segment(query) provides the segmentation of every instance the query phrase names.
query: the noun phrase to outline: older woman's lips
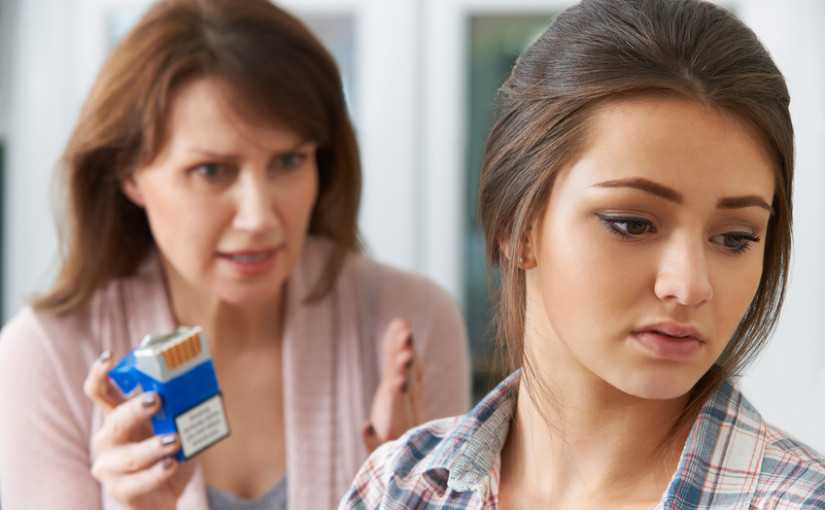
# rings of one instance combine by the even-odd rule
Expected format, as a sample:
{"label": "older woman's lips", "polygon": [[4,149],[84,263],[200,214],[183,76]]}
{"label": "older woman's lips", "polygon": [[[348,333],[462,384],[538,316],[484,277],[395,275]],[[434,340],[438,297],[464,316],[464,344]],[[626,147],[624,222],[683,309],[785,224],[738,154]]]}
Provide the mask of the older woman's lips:
{"label": "older woman's lips", "polygon": [[678,337],[655,331],[632,332],[631,336],[638,345],[644,350],[655,357],[675,361],[686,361],[692,359],[703,347],[704,343],[697,338],[692,336],[684,337]]}
{"label": "older woman's lips", "polygon": [[272,269],[276,262],[279,249],[268,249],[266,250],[258,250],[227,252],[219,252],[217,255],[220,261],[228,266],[235,272],[245,276],[259,275]]}

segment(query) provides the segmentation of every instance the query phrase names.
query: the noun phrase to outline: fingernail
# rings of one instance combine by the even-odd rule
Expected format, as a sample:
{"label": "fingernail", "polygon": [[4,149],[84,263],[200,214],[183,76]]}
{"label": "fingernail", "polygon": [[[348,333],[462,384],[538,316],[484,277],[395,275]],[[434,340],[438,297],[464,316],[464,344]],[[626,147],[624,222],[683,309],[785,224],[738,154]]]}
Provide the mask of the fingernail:
{"label": "fingernail", "polygon": [[176,441],[176,439],[177,439],[175,434],[169,434],[161,437],[160,441],[162,446],[169,446],[173,445]]}
{"label": "fingernail", "polygon": [[408,388],[407,382],[405,380],[402,384],[400,389],[401,393],[406,393]]}
{"label": "fingernail", "polygon": [[172,458],[166,457],[162,462],[162,466],[164,470],[169,470],[174,465],[174,461]]}
{"label": "fingernail", "polygon": [[97,360],[99,363],[103,363],[107,361],[111,358],[111,352],[108,350],[104,350],[100,355]]}
{"label": "fingernail", "polygon": [[366,434],[369,436],[373,436],[377,433],[376,432],[373,425],[371,424],[369,424],[366,430]]}
{"label": "fingernail", "polygon": [[412,347],[413,345],[413,335],[414,334],[410,333],[407,338],[405,343],[406,347]]}
{"label": "fingernail", "polygon": [[412,366],[414,361],[411,357],[406,363],[405,361],[404,368],[405,370],[409,370]]}
{"label": "fingernail", "polygon": [[146,393],[141,398],[141,405],[145,408],[149,408],[154,406],[157,400],[155,393]]}

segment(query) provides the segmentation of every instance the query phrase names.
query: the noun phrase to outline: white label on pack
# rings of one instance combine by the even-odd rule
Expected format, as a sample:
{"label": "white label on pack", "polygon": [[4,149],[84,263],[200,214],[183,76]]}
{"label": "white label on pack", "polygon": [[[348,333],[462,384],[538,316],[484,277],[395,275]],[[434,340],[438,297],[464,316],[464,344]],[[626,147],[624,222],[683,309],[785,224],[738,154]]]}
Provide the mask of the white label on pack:
{"label": "white label on pack", "polygon": [[184,457],[187,459],[229,435],[229,430],[220,393],[219,394],[179,415],[175,419]]}

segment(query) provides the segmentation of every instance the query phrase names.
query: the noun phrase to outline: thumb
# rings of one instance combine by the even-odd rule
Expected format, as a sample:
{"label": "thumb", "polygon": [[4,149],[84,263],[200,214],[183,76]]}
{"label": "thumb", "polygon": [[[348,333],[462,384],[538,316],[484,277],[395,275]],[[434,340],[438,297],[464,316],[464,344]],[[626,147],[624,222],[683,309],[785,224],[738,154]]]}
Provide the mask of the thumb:
{"label": "thumb", "polygon": [[369,453],[371,453],[381,445],[382,441],[378,436],[376,431],[374,427],[371,423],[367,422],[362,428],[362,440],[364,445]]}

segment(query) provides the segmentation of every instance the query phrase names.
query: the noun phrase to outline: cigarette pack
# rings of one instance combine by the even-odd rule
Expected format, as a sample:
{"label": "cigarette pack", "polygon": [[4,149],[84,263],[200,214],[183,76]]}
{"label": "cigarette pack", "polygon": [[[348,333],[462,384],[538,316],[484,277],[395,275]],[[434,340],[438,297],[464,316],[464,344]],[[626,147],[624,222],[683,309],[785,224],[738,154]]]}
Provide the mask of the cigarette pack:
{"label": "cigarette pack", "polygon": [[204,337],[199,327],[180,327],[171,333],[147,335],[134,350],[122,359],[109,372],[109,377],[127,398],[139,392],[156,392],[161,402],[161,408],[152,418],[152,428],[156,435],[177,433],[182,447],[175,456],[180,461],[184,461],[229,436],[230,432],[222,397],[213,365]]}

